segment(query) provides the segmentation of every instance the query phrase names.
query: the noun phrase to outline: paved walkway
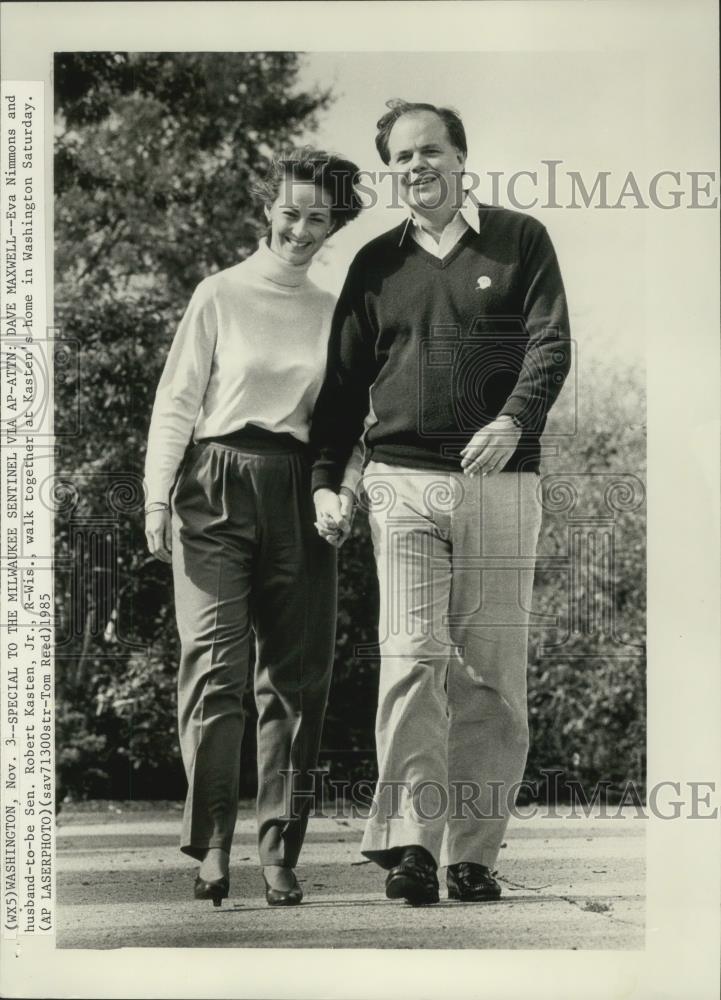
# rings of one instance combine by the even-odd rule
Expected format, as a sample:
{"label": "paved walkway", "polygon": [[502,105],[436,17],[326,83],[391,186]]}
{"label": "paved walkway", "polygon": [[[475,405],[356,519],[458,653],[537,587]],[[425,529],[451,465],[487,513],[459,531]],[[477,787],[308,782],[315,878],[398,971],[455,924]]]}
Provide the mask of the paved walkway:
{"label": "paved walkway", "polygon": [[645,822],[631,810],[605,817],[568,816],[569,809],[557,808],[555,817],[513,819],[497,868],[504,895],[498,903],[463,904],[446,900],[442,876],[441,904],[416,909],[384,897],[382,870],[361,860],[358,850],[364,822],[360,819],[312,818],[298,873],[306,897],[301,907],[271,909],[265,903],[255,844],[255,825],[250,808],[240,808],[231,864],[231,894],[220,909],[190,898],[196,864],[177,852],[181,808],[105,809],[99,813],[64,808],[58,820],[58,948],[181,947],[229,947],[529,949],[638,949],[644,946],[645,884]]}

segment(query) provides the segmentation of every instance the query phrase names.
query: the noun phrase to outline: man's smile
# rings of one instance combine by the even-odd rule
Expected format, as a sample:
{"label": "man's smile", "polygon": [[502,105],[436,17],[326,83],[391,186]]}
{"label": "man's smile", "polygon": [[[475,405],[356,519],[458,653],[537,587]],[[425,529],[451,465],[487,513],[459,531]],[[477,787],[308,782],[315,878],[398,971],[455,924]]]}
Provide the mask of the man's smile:
{"label": "man's smile", "polygon": [[409,186],[414,187],[419,187],[434,182],[437,178],[437,174],[433,173],[424,173],[424,174],[408,182]]}

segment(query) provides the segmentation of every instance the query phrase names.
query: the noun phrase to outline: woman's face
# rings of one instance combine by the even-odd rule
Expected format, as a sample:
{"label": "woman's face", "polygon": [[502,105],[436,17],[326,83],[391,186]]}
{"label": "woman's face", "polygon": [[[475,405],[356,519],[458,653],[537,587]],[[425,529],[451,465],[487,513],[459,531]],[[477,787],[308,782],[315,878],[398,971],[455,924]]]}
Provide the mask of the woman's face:
{"label": "woman's face", "polygon": [[332,223],[330,206],[323,203],[329,201],[329,195],[321,188],[309,182],[287,180],[282,184],[280,192],[272,206],[265,206],[265,214],[271,226],[270,248],[289,264],[300,265],[306,264],[320,248],[329,234]]}

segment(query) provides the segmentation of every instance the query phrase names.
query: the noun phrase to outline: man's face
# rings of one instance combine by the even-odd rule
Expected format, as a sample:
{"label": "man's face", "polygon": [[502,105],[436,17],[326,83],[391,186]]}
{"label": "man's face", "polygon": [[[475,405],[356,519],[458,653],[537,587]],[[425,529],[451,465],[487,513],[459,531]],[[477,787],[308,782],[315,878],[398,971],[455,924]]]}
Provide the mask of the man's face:
{"label": "man's face", "polygon": [[402,199],[412,210],[424,211],[455,207],[460,203],[461,183],[465,157],[450,141],[445,123],[433,112],[421,111],[404,114],[394,125],[389,136],[388,147],[390,156],[389,167],[399,175],[399,192]]}

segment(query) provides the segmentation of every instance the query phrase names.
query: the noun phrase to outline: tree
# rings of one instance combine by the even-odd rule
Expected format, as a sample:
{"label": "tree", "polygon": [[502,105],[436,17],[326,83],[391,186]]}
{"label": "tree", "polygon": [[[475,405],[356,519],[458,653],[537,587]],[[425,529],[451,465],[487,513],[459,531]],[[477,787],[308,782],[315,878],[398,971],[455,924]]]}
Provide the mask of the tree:
{"label": "tree", "polygon": [[170,768],[177,776],[173,697],[177,651],[168,568],[147,557],[143,533],[142,461],[154,392],[174,330],[196,283],[206,275],[237,262],[254,250],[263,226],[250,189],[267,166],[270,153],[293,143],[328,103],[328,93],[298,89],[299,57],[293,53],[63,53],[56,57],[55,237],[56,372],[56,431],[60,438],[55,485],[58,615],[58,732],[61,778],[79,794],[107,791],[109,776],[121,789],[130,772],[145,787],[144,773]]}

